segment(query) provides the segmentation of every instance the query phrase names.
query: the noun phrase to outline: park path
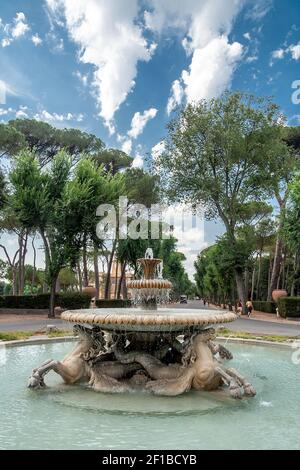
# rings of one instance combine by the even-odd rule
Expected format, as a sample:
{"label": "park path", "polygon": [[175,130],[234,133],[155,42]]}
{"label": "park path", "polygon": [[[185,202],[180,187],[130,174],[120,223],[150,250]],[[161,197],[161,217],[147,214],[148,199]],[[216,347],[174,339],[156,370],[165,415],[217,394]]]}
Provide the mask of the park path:
{"label": "park path", "polygon": [[[230,330],[247,332],[255,334],[270,334],[288,336],[300,336],[300,322],[281,319],[276,319],[276,316],[256,313],[251,318],[243,317],[238,318],[235,322],[226,325]],[[72,324],[63,321],[58,318],[54,319],[50,319],[44,316],[38,315],[31,315],[30,317],[22,315],[0,315],[0,332],[17,331],[31,331],[38,332],[44,329],[49,325],[54,325],[61,329],[72,329]],[[174,308],[179,308],[212,309],[215,307],[211,307],[204,306],[202,301],[189,301],[188,304],[178,304],[174,305]]]}

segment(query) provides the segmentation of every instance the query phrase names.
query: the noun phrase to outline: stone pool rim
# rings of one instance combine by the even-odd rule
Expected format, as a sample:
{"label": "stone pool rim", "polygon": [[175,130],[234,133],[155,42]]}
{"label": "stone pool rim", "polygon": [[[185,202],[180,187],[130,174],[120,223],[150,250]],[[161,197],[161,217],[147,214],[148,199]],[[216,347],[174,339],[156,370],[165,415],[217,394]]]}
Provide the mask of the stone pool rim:
{"label": "stone pool rim", "polygon": [[[24,340],[0,341],[0,348],[4,347],[8,347],[10,348],[15,347],[37,345],[56,343],[60,343],[73,342],[79,339],[77,336],[62,336],[64,337],[44,338],[31,338]],[[274,347],[291,348],[292,344],[295,340],[289,340],[288,338],[286,342],[279,342],[263,340],[255,339],[235,338],[237,337],[230,338],[216,335],[216,339],[221,342],[242,344],[268,346]]]}

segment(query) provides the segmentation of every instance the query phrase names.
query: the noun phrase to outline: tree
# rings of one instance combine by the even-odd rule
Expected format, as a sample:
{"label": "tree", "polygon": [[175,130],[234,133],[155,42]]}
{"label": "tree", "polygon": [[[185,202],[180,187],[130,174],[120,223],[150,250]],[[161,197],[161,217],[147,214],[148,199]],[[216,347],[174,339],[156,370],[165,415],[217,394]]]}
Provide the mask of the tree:
{"label": "tree", "polygon": [[89,204],[90,186],[86,182],[82,182],[77,179],[70,180],[71,160],[69,155],[62,151],[53,158],[50,166],[44,172],[40,167],[36,155],[28,150],[21,152],[16,159],[10,178],[13,190],[12,201],[12,206],[18,218],[25,228],[38,231],[44,243],[46,269],[45,274],[47,282],[50,287],[50,298],[49,317],[54,317],[54,303],[57,278],[61,269],[69,264],[73,266],[77,261],[81,242],[82,224],[85,208]]}
{"label": "tree", "polygon": [[32,119],[17,119],[9,121],[8,124],[22,135],[29,150],[38,154],[40,164],[43,166],[49,162],[60,150],[64,149],[76,162],[82,153],[92,153],[99,152],[104,146],[103,141],[92,134],[88,134],[78,129],[58,129],[45,122]]}
{"label": "tree", "polygon": [[294,254],[294,270],[293,281],[291,291],[291,295],[295,295],[295,292],[299,293],[300,289],[300,173],[297,173],[294,177],[289,186],[290,194],[289,204],[286,218],[284,224],[284,233],[287,245],[291,249]]}
{"label": "tree", "polygon": [[11,125],[6,123],[0,123],[0,159],[6,155],[12,156],[17,154],[22,148],[26,147],[26,142],[23,134]]}
{"label": "tree", "polygon": [[271,195],[277,202],[279,210],[276,242],[268,294],[268,300],[272,300],[272,293],[277,287],[281,271],[284,245],[283,240],[283,230],[285,218],[286,207],[289,194],[289,184],[296,170],[300,168],[299,161],[300,148],[299,145],[299,128],[293,129],[283,127],[279,129],[277,142],[273,146],[272,152],[270,153],[270,157],[266,162],[264,176],[265,183],[271,188]]}
{"label": "tree", "polygon": [[114,175],[120,171],[128,168],[132,165],[133,159],[124,152],[118,149],[114,149],[110,148],[111,149],[102,149],[100,153],[96,153],[93,157],[96,164],[104,167],[105,171]]}
{"label": "tree", "polygon": [[[273,145],[278,139],[278,108],[268,100],[241,93],[225,93],[221,98],[190,104],[168,126],[169,132],[165,151],[158,160],[158,167],[168,198],[172,202],[184,202],[195,206],[200,205],[204,206],[206,218],[211,219],[220,218],[225,226],[229,247],[233,257],[236,252],[237,244],[236,231],[240,223],[253,222],[260,215],[264,198],[267,191],[264,187],[261,173]],[[245,292],[243,280],[243,269],[236,260],[234,271],[239,298],[245,303]]]}

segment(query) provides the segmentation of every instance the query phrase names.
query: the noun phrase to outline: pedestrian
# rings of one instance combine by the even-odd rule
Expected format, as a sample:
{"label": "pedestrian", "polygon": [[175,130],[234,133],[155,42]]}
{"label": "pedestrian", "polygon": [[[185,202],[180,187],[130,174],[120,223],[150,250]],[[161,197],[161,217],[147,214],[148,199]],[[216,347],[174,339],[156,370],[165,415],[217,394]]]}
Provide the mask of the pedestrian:
{"label": "pedestrian", "polygon": [[243,305],[241,299],[237,302],[237,305],[236,312],[238,316],[242,316],[241,315],[243,311]]}
{"label": "pedestrian", "polygon": [[250,316],[252,312],[253,308],[253,304],[252,304],[251,300],[248,300],[246,303],[247,312],[249,319],[250,317]]}

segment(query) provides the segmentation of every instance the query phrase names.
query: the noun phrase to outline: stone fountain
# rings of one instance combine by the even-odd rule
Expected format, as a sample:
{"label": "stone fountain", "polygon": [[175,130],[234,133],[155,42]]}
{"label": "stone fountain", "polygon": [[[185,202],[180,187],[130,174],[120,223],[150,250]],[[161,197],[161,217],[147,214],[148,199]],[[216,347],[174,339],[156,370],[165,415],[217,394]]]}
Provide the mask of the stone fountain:
{"label": "stone fountain", "polygon": [[67,384],[84,382],[97,391],[113,393],[141,391],[145,391],[159,395],[172,396],[183,394],[191,389],[200,390],[214,390],[228,387],[230,395],[236,398],[255,395],[255,391],[251,384],[236,370],[225,366],[224,361],[233,358],[229,350],[215,342],[216,333],[212,325],[234,321],[237,317],[234,313],[215,310],[177,309],[157,306],[167,301],[172,284],[162,278],[162,260],[153,257],[152,249],[148,249],[144,258],[138,260],[144,274],[142,279],[131,281],[128,286],[132,293],[135,307],[115,309],[93,309],[63,312],[61,319],[74,323],[74,333],[80,337],[75,347],[62,361],[50,360],[33,370],[28,383],[29,388],[45,388],[44,377],[51,369],[60,375]]}

